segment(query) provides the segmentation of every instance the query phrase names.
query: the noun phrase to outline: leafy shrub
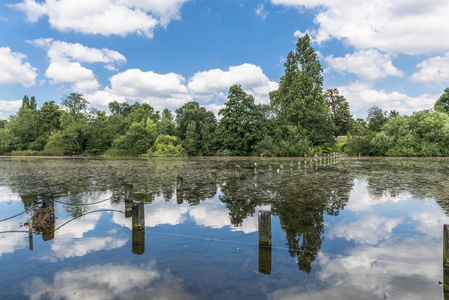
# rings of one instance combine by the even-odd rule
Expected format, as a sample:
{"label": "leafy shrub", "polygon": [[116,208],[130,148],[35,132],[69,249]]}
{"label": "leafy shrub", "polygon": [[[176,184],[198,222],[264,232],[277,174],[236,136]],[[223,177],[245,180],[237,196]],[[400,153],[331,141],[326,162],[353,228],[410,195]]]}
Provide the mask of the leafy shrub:
{"label": "leafy shrub", "polygon": [[154,144],[151,148],[146,155],[151,156],[169,156],[173,157],[186,156],[187,154],[185,150],[181,145],[180,141],[176,137],[168,135],[159,135],[156,140]]}

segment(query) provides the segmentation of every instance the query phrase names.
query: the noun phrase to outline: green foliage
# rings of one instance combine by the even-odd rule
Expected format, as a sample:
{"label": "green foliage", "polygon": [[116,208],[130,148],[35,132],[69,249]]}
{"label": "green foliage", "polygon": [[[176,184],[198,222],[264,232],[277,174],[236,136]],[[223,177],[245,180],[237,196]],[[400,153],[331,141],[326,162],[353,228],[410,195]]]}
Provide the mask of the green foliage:
{"label": "green foliage", "polygon": [[449,88],[446,88],[443,93],[436,102],[434,106],[434,110],[446,113],[447,114],[449,114]]}
{"label": "green foliage", "polygon": [[[176,111],[176,120],[177,126],[176,131],[179,138],[184,141],[184,145],[190,155],[211,155],[213,151],[212,142],[213,144],[213,136],[216,126],[216,119],[214,113],[205,109],[206,108],[200,106],[197,102],[188,102],[178,109]],[[195,125],[195,132],[192,131],[192,121]],[[189,125],[191,126],[189,132]]]}
{"label": "green foliage", "polygon": [[49,139],[45,147],[43,152],[47,155],[56,155],[60,156],[65,155],[72,155],[81,153],[82,149],[80,144],[78,143],[76,139],[67,132],[57,131],[52,134]]}
{"label": "green foliage", "polygon": [[140,123],[133,123],[125,134],[120,136],[114,140],[112,146],[115,148],[129,150],[134,150],[137,155],[145,154],[152,146],[154,141],[153,137],[149,131]]}
{"label": "green foliage", "polygon": [[368,129],[375,132],[380,132],[383,125],[387,122],[388,118],[387,116],[387,112],[378,107],[374,105],[368,110],[368,114],[367,118],[368,122]]}
{"label": "green foliage", "polygon": [[180,142],[177,137],[172,136],[168,135],[159,135],[156,140],[154,144],[148,152],[147,155],[150,156],[165,156],[176,157],[185,156],[187,151],[182,147]]}
{"label": "green foliage", "polygon": [[402,156],[406,157],[413,156],[449,156],[449,150],[447,146],[449,143],[449,115],[441,112],[420,111],[410,116],[398,116],[389,118],[387,122],[383,125],[381,132],[377,133],[373,132],[365,136],[353,137],[347,142],[352,154],[356,155],[360,153],[363,155],[384,156]]}
{"label": "green foliage", "polygon": [[174,136],[175,134],[175,125],[172,114],[168,109],[164,109],[162,113],[161,119],[158,125],[158,135],[170,135]]}
{"label": "green foliage", "polygon": [[69,115],[74,119],[78,119],[87,116],[88,103],[87,101],[81,93],[70,93],[69,95],[65,95],[61,100],[61,106],[66,109]]}
{"label": "green foliage", "polygon": [[253,146],[262,139],[264,116],[262,106],[254,104],[254,97],[245,93],[242,89],[240,85],[232,85],[228,93],[228,100],[223,108],[218,112],[222,117],[217,127],[216,134],[216,138],[219,144],[219,148],[232,151],[234,155],[247,155],[251,154]]}
{"label": "green foliage", "polygon": [[368,125],[364,119],[360,118],[356,119],[358,120],[353,120],[352,127],[352,128],[350,131],[350,135],[355,136],[361,136],[365,135],[369,133]]}
{"label": "green foliage", "polygon": [[188,155],[194,155],[198,153],[199,152],[200,140],[199,142],[200,136],[197,132],[196,126],[196,122],[195,121],[191,121],[187,127],[186,138],[184,142],[184,146],[186,150]]}
{"label": "green foliage", "polygon": [[130,126],[134,123],[140,123],[145,126],[146,122],[148,118],[151,118],[153,122],[157,123],[159,119],[159,117],[158,113],[154,111],[154,108],[150,106],[151,105],[145,103],[141,104],[137,102],[130,106],[131,108],[131,112],[127,115],[126,115],[125,119]]}
{"label": "green foliage", "polygon": [[43,155],[41,151],[25,150],[22,150],[18,151],[12,151],[11,154],[13,156],[36,156]]}
{"label": "green foliage", "polygon": [[449,117],[446,113],[439,112],[420,111],[408,117],[398,117],[390,119],[384,126],[382,131],[372,142],[372,147],[383,150],[376,152],[372,151],[372,155],[405,156],[447,156],[449,153],[447,146],[449,143]]}
{"label": "green foliage", "polygon": [[352,129],[353,125],[353,121],[352,116],[350,113],[349,104],[344,96],[340,95],[338,89],[334,88],[335,89],[330,89],[324,92],[324,96],[326,101],[327,106],[331,113],[333,121],[336,127],[335,136],[342,135],[346,135],[346,133]]}
{"label": "green foliage", "polygon": [[27,107],[22,107],[17,114],[18,115],[11,116],[9,122],[6,123],[4,128],[0,134],[0,153],[7,153],[14,150],[23,150],[27,149],[30,144],[36,139],[37,135],[37,129],[35,125],[35,111]]}
{"label": "green foliage", "polygon": [[326,105],[322,92],[323,78],[321,65],[314,50],[310,45],[310,37],[306,35],[298,39],[295,51],[290,52],[285,63],[285,74],[281,77],[278,90],[270,92],[270,96],[271,104],[275,111],[280,124],[294,126],[300,126],[302,132],[309,141],[314,145],[334,142],[335,126]]}
{"label": "green foliage", "polygon": [[308,152],[311,145],[301,132],[301,128],[294,126],[290,126],[285,127],[285,132],[278,127],[275,131],[274,136],[269,135],[265,135],[262,141],[259,142],[254,148],[255,152],[261,156],[303,156],[303,154]]}
{"label": "green foliage", "polygon": [[54,101],[48,101],[50,102],[45,102],[39,111],[37,111],[35,118],[35,126],[37,127],[39,136],[43,136],[47,138],[50,136],[53,131],[61,130],[61,121],[62,111],[60,110],[58,105],[56,105]]}
{"label": "green foliage", "polygon": [[136,152],[134,150],[130,149],[127,150],[123,149],[110,148],[104,152],[103,156],[110,157],[124,157],[137,156]]}
{"label": "green foliage", "polygon": [[371,153],[371,143],[372,139],[377,135],[373,132],[363,136],[355,136],[351,137],[350,142],[349,140],[346,147],[345,145],[345,152],[347,148],[348,149],[350,154],[353,155],[358,155],[360,154],[364,156],[369,156]]}
{"label": "green foliage", "polygon": [[125,117],[130,114],[132,109],[130,105],[126,102],[120,103],[116,101],[113,101],[108,104],[108,107],[112,114],[117,114],[123,117]]}

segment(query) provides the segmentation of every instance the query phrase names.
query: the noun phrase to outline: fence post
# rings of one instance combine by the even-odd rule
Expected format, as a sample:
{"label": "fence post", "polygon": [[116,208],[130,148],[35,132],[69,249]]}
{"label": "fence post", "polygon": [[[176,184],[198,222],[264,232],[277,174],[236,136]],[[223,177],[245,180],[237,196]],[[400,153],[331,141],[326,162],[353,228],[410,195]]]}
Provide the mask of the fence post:
{"label": "fence post", "polygon": [[53,194],[44,194],[42,198],[42,208],[52,207],[53,209],[54,205],[54,201]]}
{"label": "fence post", "polygon": [[133,191],[133,184],[131,183],[125,183],[125,202],[133,202],[133,196],[134,198]]}
{"label": "fence post", "polygon": [[448,246],[449,240],[449,224],[444,224],[443,229],[443,267],[448,268],[449,268],[449,244]]}
{"label": "fence post", "polygon": [[271,211],[259,211],[258,217],[259,237],[259,244],[266,245],[271,245]]}
{"label": "fence post", "polygon": [[134,202],[132,205],[132,228],[135,229],[143,229],[146,227],[145,226],[144,203],[139,201],[138,202]]}
{"label": "fence post", "polygon": [[33,251],[33,227],[32,223],[33,218],[30,218],[29,223],[29,250],[32,251]]}
{"label": "fence post", "polygon": [[259,211],[258,217],[259,237],[259,273],[268,275],[271,274],[271,263],[272,257],[271,246],[272,242],[271,235],[271,211]]}

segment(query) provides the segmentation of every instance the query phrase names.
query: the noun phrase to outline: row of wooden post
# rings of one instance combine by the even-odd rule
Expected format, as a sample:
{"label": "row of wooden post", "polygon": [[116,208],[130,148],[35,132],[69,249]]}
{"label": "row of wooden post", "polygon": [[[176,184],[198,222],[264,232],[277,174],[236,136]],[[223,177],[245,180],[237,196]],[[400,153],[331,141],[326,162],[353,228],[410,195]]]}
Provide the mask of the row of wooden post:
{"label": "row of wooden post", "polygon": [[[312,158],[309,159],[310,163],[308,164],[312,165],[320,163],[323,161],[326,163],[326,159],[329,163],[332,162],[337,162],[337,158],[341,157],[344,161],[345,154],[333,154],[329,156],[318,157]],[[241,168],[237,163],[236,168],[236,178],[240,178],[241,170]],[[256,163],[254,163],[254,174],[257,175],[258,173],[258,169],[259,165]],[[273,162],[269,162],[269,172],[273,172]],[[282,172],[284,168],[284,164],[281,162],[279,166],[279,172]],[[304,161],[304,168],[308,162],[307,158],[306,158],[302,161]],[[290,169],[294,168],[293,167],[293,161],[290,161]],[[301,160],[299,160],[298,163],[298,168],[302,167],[301,166]],[[215,174],[213,178],[213,184],[215,181]]]}

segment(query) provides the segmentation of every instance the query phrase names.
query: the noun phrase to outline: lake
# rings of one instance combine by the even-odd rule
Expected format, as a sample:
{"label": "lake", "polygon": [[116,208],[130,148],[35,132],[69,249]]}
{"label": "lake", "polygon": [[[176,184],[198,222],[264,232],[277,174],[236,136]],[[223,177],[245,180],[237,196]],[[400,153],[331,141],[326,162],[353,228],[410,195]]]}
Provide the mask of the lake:
{"label": "lake", "polygon": [[[129,159],[0,157],[0,299],[445,299],[444,282],[449,282],[443,271],[443,224],[449,224],[449,159],[425,158],[339,158],[298,166],[298,158],[283,159],[216,157]],[[49,232],[29,231],[29,221],[45,194],[53,194],[56,221]],[[133,230],[131,204],[125,203],[126,183],[133,184],[133,200],[144,203],[145,230]],[[259,211],[271,211],[271,245],[259,245]],[[182,188],[177,187],[177,175],[183,175]],[[236,165],[240,165],[240,176],[236,175]],[[253,164],[258,163],[256,175]],[[211,172],[216,174],[213,182]]]}

